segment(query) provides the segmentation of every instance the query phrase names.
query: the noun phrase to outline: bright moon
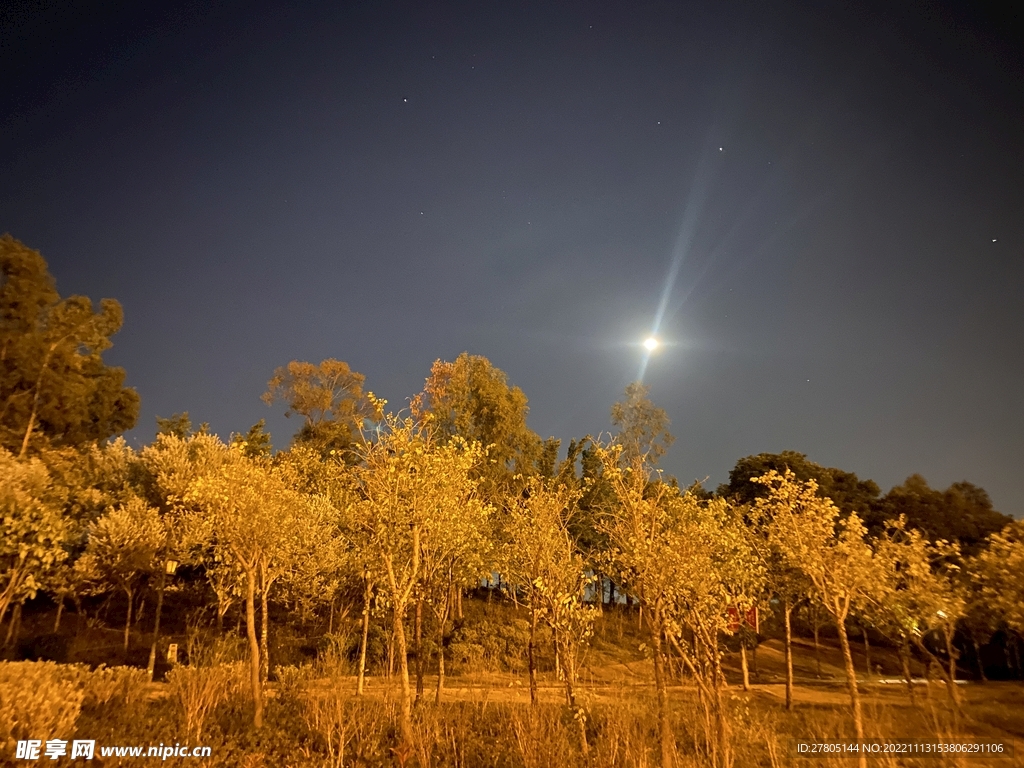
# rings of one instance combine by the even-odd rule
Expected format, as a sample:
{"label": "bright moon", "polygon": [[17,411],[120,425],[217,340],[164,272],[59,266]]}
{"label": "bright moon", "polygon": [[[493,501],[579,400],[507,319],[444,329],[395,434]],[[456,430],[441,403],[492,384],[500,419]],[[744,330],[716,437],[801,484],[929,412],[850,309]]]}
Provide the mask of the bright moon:
{"label": "bright moon", "polygon": [[643,346],[649,351],[654,351],[659,345],[659,341],[653,337],[649,337],[643,342]]}

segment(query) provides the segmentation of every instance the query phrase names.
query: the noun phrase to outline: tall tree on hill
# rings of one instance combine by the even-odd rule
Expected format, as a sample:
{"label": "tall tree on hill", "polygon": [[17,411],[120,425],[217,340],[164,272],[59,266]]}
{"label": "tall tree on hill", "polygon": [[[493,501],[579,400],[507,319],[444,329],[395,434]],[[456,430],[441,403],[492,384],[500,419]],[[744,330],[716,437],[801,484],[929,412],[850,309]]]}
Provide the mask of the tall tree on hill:
{"label": "tall tree on hill", "polygon": [[994,510],[990,497],[984,489],[965,481],[954,483],[943,491],[932,489],[921,475],[916,474],[907,478],[904,483],[891,489],[875,506],[871,522],[873,527],[882,526],[903,516],[908,527],[918,529],[933,541],[944,540],[957,542],[966,554],[974,554],[981,550],[987,536],[1003,529],[1013,518]]}
{"label": "tall tree on hill", "polygon": [[792,451],[784,451],[778,454],[764,453],[741,458],[729,473],[729,483],[719,486],[717,493],[738,503],[751,504],[768,494],[766,487],[755,480],[771,471],[784,475],[788,470],[800,482],[814,481],[819,497],[830,499],[843,514],[855,512],[864,520],[869,519],[880,492],[877,484],[870,480],[860,480],[856,474],[835,468],[825,467],[809,460],[805,454]]}
{"label": "tall tree on hill", "polygon": [[668,431],[670,421],[665,411],[654,405],[648,396],[649,388],[638,382],[633,382],[627,386],[624,393],[625,399],[614,404],[611,409],[611,422],[619,431],[613,440],[623,448],[621,456],[622,460],[628,464],[640,457],[654,466],[676,439]]}
{"label": "tall tree on hill", "polygon": [[123,387],[125,370],[103,364],[102,353],[111,346],[110,337],[120,329],[124,317],[119,302],[104,298],[97,313],[89,299],[80,295],[61,299],[42,256],[7,234],[0,237],[0,444],[20,456],[48,445],[63,446],[102,440],[131,428],[138,417],[139,399],[134,389]]}
{"label": "tall tree on hill", "polygon": [[288,405],[286,416],[298,415],[304,417],[304,423],[294,438],[294,443],[309,446],[326,455],[333,454],[355,460],[354,446],[365,419],[379,420],[382,416],[371,393],[363,393],[364,376],[352,370],[346,362],[328,358],[317,365],[307,362],[294,361],[276,369],[262,398],[268,406],[282,400]]}
{"label": "tall tree on hill", "polygon": [[471,442],[478,442],[487,449],[487,461],[478,469],[484,492],[492,499],[496,499],[502,489],[508,486],[515,475],[530,475],[536,473],[538,463],[543,467],[550,465],[550,446],[547,454],[543,454],[541,440],[527,425],[528,406],[526,397],[521,389],[508,383],[507,375],[482,356],[470,355],[464,352],[453,362],[435,361],[422,393],[412,401],[412,413],[417,419],[430,412],[435,436],[443,442],[457,436]]}

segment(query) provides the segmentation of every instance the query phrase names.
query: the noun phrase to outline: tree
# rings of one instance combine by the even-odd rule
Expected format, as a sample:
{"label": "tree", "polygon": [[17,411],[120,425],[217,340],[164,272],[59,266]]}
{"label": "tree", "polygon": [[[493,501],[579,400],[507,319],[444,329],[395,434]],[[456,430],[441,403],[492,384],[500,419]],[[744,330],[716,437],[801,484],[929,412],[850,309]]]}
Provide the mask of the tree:
{"label": "tree", "polygon": [[164,418],[156,415],[157,431],[157,435],[167,434],[180,438],[186,438],[193,434],[191,418],[189,414],[186,410],[185,412],[176,413],[169,417]]}
{"label": "tree", "polygon": [[830,499],[842,513],[855,512],[864,520],[869,519],[880,492],[878,486],[872,480],[860,480],[856,474],[835,468],[825,467],[809,460],[805,454],[792,451],[784,451],[778,454],[764,453],[741,458],[730,472],[728,484],[719,486],[717,492],[737,503],[753,505],[757,499],[767,495],[766,487],[755,480],[771,471],[783,474],[788,470],[801,482],[815,480],[818,496]]}
{"label": "tree", "polygon": [[932,489],[921,475],[911,475],[903,484],[891,489],[876,505],[873,518],[875,526],[883,526],[888,522],[904,517],[908,527],[919,530],[931,541],[944,540],[958,543],[966,554],[975,554],[981,549],[988,535],[998,532],[1013,519],[995,510],[987,493],[981,488],[965,481],[951,484],[945,491]]}
{"label": "tree", "polygon": [[589,575],[587,565],[570,532],[569,523],[576,510],[580,492],[561,485],[553,486],[540,478],[530,478],[521,494],[510,502],[507,516],[504,522],[502,554],[499,565],[508,589],[516,596],[524,595],[530,614],[530,634],[528,651],[531,703],[537,705],[536,633],[539,619],[543,619],[552,630],[565,686],[567,703],[580,726],[581,744],[587,749],[585,721],[577,705],[576,694],[579,649],[590,635],[596,610],[584,602],[586,591],[592,586],[593,577]]}
{"label": "tree", "polygon": [[189,485],[184,501],[191,507],[186,520],[194,541],[210,541],[221,562],[230,563],[244,579],[246,628],[250,653],[250,681],[254,704],[254,726],[262,727],[263,709],[261,675],[261,643],[256,633],[255,608],[256,593],[262,585],[263,596],[279,574],[270,566],[286,558],[293,534],[302,529],[295,524],[297,496],[262,464],[248,459],[238,446],[229,448],[220,444],[223,458],[214,471],[200,475]]}
{"label": "tree", "polygon": [[20,460],[6,450],[0,447],[0,529],[0,625],[12,603],[33,597],[42,584],[46,573],[67,558],[66,544],[69,530],[62,512],[67,495],[54,484],[44,464],[36,457]]}
{"label": "tree", "polygon": [[127,607],[123,646],[126,654],[128,650],[134,603],[139,589],[150,574],[164,566],[157,556],[164,547],[166,534],[157,510],[138,497],[133,497],[128,503],[114,508],[90,526],[87,549],[76,565],[86,573],[94,574],[107,583],[124,592],[127,599]]}
{"label": "tree", "polygon": [[624,400],[613,405],[611,409],[611,420],[613,425],[620,429],[614,441],[623,446],[622,457],[623,461],[630,463],[638,457],[643,457],[652,464],[656,464],[676,439],[667,431],[670,421],[665,411],[655,406],[648,396],[649,388],[638,382],[633,382],[626,387]]}
{"label": "tree", "polygon": [[1024,634],[1024,582],[1020,576],[1024,571],[1024,522],[1015,520],[1000,531],[989,535],[985,547],[969,564],[968,569],[981,594],[981,601],[990,612],[1006,623],[1009,628],[1019,636]]}
{"label": "tree", "polygon": [[489,507],[479,498],[477,481],[471,476],[483,458],[483,448],[458,438],[445,443],[436,441],[428,423],[388,415],[378,440],[361,446],[362,464],[357,469],[362,497],[355,514],[364,530],[362,538],[380,566],[383,594],[390,606],[401,679],[400,723],[403,742],[407,746],[412,743],[412,702],[404,618],[424,580],[424,547],[444,541],[446,523],[456,514],[488,515]]}
{"label": "tree", "polygon": [[60,299],[42,256],[8,235],[0,236],[0,444],[21,456],[49,445],[64,446],[102,440],[134,427],[140,402],[136,390],[123,387],[125,370],[103,364],[102,353],[111,346],[110,337],[120,329],[124,317],[119,303],[110,299],[101,300],[99,312],[94,312],[92,302],[82,295]]}
{"label": "tree", "polygon": [[[959,709],[959,699],[956,687],[956,663],[958,655],[953,642],[958,622],[966,615],[968,591],[961,576],[959,546],[944,541],[930,542],[917,530],[907,528],[905,519],[901,518],[891,524],[885,535],[876,545],[876,559],[885,576],[874,583],[867,606],[869,615],[881,615],[881,626],[894,628],[903,642],[909,640],[943,675],[951,702]],[[944,667],[925,640],[931,632],[939,633],[947,656],[948,669]]]}
{"label": "tree", "polygon": [[328,456],[333,451],[347,458],[355,458],[354,446],[365,419],[379,420],[381,415],[374,405],[375,399],[363,392],[364,376],[351,370],[347,363],[333,359],[327,359],[316,365],[306,362],[293,361],[275,371],[262,398],[268,406],[282,400],[289,406],[285,416],[299,415],[305,419],[294,439],[295,444],[305,444]]}
{"label": "tree", "polygon": [[[779,599],[783,619],[786,674],[786,709],[792,711],[794,704],[794,688],[792,630],[791,620],[793,610],[811,591],[811,584],[801,571],[788,560],[778,546],[777,538],[772,536],[773,518],[766,517],[772,510],[763,505],[749,514],[755,535],[752,542],[764,571],[767,591]],[[815,641],[817,644],[817,629],[815,629]]]}
{"label": "tree", "polygon": [[[816,481],[800,482],[789,469],[784,475],[772,470],[757,480],[769,490],[767,496],[757,499],[754,509],[758,516],[771,521],[769,530],[771,543],[792,567],[800,570],[812,584],[818,600],[834,621],[843,653],[856,736],[859,742],[865,737],[859,692],[846,627],[852,608],[868,596],[881,571],[865,538],[865,529],[855,512],[840,519],[840,511],[831,500],[819,496]],[[866,767],[866,755],[860,753],[860,765]]]}
{"label": "tree", "polygon": [[250,458],[269,458],[272,453],[271,435],[266,430],[266,423],[263,418],[256,423],[244,435],[240,434],[234,435],[232,441],[243,444],[243,453]]}
{"label": "tree", "polygon": [[412,400],[413,417],[421,418],[429,412],[436,439],[444,442],[458,437],[468,442],[478,442],[488,450],[487,461],[478,468],[484,492],[495,502],[515,475],[525,476],[533,473],[542,448],[540,438],[525,424],[529,409],[526,396],[518,387],[509,385],[506,374],[494,366],[486,357],[471,355],[464,352],[453,362],[435,361],[422,393]]}
{"label": "tree", "polygon": [[[692,494],[680,494],[678,488],[653,479],[643,457],[637,455],[630,466],[622,467],[618,445],[612,450],[603,449],[599,452],[605,467],[604,475],[615,492],[616,504],[603,525],[609,540],[609,567],[625,588],[638,599],[649,626],[658,701],[661,762],[666,767],[673,763],[674,743],[670,721],[664,654],[665,642],[673,647],[693,674],[708,721],[707,750],[714,766],[732,765],[731,736],[722,693],[724,678],[720,664],[719,635],[730,632],[728,611],[731,606],[741,611],[755,604],[764,587],[765,572],[756,555],[753,536],[740,511],[719,498],[707,500]],[[692,652],[686,649],[688,635]]]}
{"label": "tree", "polygon": [[621,445],[610,450],[599,449],[597,455],[604,465],[603,477],[609,482],[615,497],[615,507],[604,527],[610,545],[608,569],[617,574],[619,582],[637,598],[645,611],[650,632],[657,699],[660,754],[662,768],[672,768],[675,748],[670,716],[663,645],[671,617],[672,597],[676,577],[671,560],[673,545],[677,542],[673,529],[674,518],[670,509],[668,487],[659,483],[652,487],[647,469],[638,456],[629,467],[620,467]]}

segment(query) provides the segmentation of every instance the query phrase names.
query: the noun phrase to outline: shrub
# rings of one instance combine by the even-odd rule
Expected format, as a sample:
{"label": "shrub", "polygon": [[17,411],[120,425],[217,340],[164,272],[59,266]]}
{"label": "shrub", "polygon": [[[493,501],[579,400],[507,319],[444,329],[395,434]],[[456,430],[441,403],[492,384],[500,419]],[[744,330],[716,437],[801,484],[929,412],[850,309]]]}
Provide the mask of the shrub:
{"label": "shrub", "polygon": [[80,684],[68,675],[68,667],[62,667],[53,662],[0,662],[0,744],[13,752],[18,740],[31,739],[68,739],[73,733],[85,695]]}

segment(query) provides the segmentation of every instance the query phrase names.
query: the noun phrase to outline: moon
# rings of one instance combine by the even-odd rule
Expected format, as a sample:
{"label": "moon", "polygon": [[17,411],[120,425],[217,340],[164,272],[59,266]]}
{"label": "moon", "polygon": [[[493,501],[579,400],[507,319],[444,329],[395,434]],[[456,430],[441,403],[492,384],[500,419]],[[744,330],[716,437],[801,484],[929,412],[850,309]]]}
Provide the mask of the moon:
{"label": "moon", "polygon": [[643,346],[650,352],[652,352],[657,349],[660,343],[654,336],[648,338],[643,342]]}

